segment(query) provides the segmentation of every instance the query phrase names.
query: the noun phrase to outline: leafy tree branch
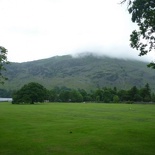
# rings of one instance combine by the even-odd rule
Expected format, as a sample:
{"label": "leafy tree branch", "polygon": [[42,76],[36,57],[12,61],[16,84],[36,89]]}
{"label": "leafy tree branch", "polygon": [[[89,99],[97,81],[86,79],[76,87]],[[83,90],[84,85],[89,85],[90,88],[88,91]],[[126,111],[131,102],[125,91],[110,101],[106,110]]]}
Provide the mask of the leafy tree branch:
{"label": "leafy tree branch", "polygon": [[[140,51],[139,56],[141,56],[145,55],[150,52],[155,50],[155,1],[153,0],[125,0],[121,1],[121,4],[128,2],[128,9],[129,15],[130,13],[132,17],[131,18],[132,22],[136,23],[138,25],[139,29],[132,32],[130,36],[130,43],[131,47],[135,49]],[[155,62],[151,62],[148,66],[149,67],[153,67],[151,68],[155,69]]]}
{"label": "leafy tree branch", "polygon": [[3,48],[5,47],[0,46],[0,84],[4,84],[4,81],[8,79],[4,76],[3,76],[2,72],[6,70],[5,65],[9,63],[7,60],[7,51],[8,53],[7,49]]}

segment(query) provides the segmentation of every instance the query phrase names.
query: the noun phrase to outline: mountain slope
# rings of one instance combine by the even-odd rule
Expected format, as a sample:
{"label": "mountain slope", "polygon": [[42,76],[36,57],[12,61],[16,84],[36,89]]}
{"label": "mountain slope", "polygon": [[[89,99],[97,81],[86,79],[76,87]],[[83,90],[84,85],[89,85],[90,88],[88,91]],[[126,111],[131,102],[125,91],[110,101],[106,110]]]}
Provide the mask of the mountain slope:
{"label": "mountain slope", "polygon": [[20,63],[11,63],[8,67],[7,65],[7,70],[6,75],[9,79],[3,87],[9,89],[18,89],[25,84],[29,82],[37,82],[41,84],[50,89],[56,86],[65,86],[71,88],[79,88],[87,90],[94,89],[101,87],[113,87],[115,86],[119,88],[127,89],[135,85],[138,87],[143,87],[148,82],[154,91],[155,89],[155,71],[150,69],[146,67],[146,63],[138,61],[124,60],[120,59],[116,59],[105,57],[96,57],[89,55],[82,57],[74,58],[68,55],[64,56],[58,56],[46,59],[39,60],[35,61]]}

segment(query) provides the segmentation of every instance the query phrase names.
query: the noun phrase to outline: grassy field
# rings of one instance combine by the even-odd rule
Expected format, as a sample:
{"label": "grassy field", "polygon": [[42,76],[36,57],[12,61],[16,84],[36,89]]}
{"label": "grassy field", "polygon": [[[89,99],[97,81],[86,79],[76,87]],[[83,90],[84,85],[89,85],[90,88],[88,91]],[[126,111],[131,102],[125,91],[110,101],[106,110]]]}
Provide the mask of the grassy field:
{"label": "grassy field", "polygon": [[13,105],[10,103],[0,103],[0,155],[155,155],[155,105],[114,104],[87,104],[53,103],[34,105]]}

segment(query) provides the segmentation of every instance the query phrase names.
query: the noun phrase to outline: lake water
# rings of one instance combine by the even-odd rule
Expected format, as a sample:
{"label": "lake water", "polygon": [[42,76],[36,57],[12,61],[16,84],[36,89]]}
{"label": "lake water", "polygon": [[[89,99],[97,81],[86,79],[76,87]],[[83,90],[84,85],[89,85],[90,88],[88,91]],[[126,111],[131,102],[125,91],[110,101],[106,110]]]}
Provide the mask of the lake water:
{"label": "lake water", "polygon": [[0,102],[12,102],[12,98],[0,98]]}

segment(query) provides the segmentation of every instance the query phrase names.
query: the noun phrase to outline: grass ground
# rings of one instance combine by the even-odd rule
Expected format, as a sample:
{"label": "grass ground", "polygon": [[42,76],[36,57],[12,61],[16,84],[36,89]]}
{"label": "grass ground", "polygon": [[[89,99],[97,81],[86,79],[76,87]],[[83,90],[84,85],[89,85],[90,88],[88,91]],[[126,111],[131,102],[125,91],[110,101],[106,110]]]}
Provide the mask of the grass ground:
{"label": "grass ground", "polygon": [[10,103],[0,103],[0,155],[155,155],[155,105],[113,104],[80,104],[54,103],[35,105],[13,105]]}

